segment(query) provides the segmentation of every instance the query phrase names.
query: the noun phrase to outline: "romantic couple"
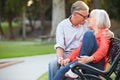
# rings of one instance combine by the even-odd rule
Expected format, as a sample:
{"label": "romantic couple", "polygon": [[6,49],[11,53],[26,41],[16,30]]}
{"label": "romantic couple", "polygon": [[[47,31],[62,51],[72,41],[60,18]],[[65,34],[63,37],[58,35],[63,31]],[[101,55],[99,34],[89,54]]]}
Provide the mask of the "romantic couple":
{"label": "romantic couple", "polygon": [[[74,73],[70,70],[70,65],[77,63],[82,63],[90,65],[99,69],[104,70],[106,69],[107,57],[108,50],[110,43],[110,38],[114,36],[113,31],[112,33],[109,29],[111,25],[109,16],[107,12],[105,10],[101,9],[94,9],[89,13],[89,7],[82,1],[77,1],[72,5],[71,10],[71,16],[68,18],[60,22],[57,27],[56,36],[56,42],[55,47],[57,55],[57,58],[50,62],[49,65],[48,73],[49,75],[49,80],[72,80],[78,77],[78,75]],[[84,73],[93,74],[98,76],[98,74],[92,73],[85,70],[79,70],[82,71]],[[88,16],[89,14],[89,18]]]}

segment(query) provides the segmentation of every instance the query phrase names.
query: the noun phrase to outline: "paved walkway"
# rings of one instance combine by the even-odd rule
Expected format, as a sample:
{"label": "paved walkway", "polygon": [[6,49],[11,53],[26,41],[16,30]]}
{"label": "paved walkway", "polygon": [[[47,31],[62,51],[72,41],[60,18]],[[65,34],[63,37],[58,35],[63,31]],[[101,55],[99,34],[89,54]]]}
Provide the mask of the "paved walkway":
{"label": "paved walkway", "polygon": [[42,55],[34,56],[26,57],[14,58],[4,59],[0,59],[0,62],[13,61],[21,61],[21,62],[13,65],[7,66],[9,67],[1,68],[0,71],[0,80],[37,80],[38,78],[39,77],[48,70],[48,65],[49,61],[53,59],[54,57],[55,59],[55,54],[51,54],[49,55]]}

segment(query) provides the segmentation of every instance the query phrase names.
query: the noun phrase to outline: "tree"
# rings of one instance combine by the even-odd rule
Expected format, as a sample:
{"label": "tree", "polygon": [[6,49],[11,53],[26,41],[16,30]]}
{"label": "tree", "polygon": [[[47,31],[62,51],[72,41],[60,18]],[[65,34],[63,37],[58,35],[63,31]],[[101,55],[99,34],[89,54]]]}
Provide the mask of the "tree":
{"label": "tree", "polygon": [[44,34],[43,31],[44,33],[44,28],[45,16],[45,2],[47,1],[43,0],[40,0],[40,19],[41,23],[40,30],[40,35],[44,35]]}
{"label": "tree", "polygon": [[101,7],[101,0],[91,0],[93,3],[94,4],[94,8],[100,9]]}
{"label": "tree", "polygon": [[5,37],[5,35],[1,25],[2,19],[3,17],[4,19],[3,15],[4,17],[4,11],[5,13],[4,9],[6,0],[0,0],[0,35],[3,37]]}
{"label": "tree", "polygon": [[1,19],[0,22],[0,37],[5,37],[5,35],[2,28],[1,23]]}
{"label": "tree", "polygon": [[[104,3],[105,1],[105,6],[104,7],[108,12],[111,18],[118,20],[120,20],[120,15],[119,17],[120,13],[120,1],[118,0],[105,0]],[[106,6],[106,4],[107,4],[107,5]]]}
{"label": "tree", "polygon": [[5,14],[6,18],[8,21],[9,25],[10,39],[14,39],[13,29],[12,24],[12,20],[16,17],[21,15],[23,8],[23,4],[24,6],[26,2],[27,3],[28,0],[6,0],[5,7]]}
{"label": "tree", "polygon": [[22,17],[22,37],[24,41],[26,38],[26,28],[25,24],[26,16],[26,6],[23,6],[23,10]]}
{"label": "tree", "polygon": [[[52,27],[50,35],[50,37],[56,36],[55,35],[56,31],[56,28],[59,22],[65,18],[65,0],[52,0]],[[49,41],[53,41],[52,38],[50,38]]]}
{"label": "tree", "polygon": [[44,30],[45,32],[45,24],[46,16],[46,12],[49,8],[51,5],[51,1],[53,0],[40,0],[40,5],[39,3],[40,7],[40,11],[39,18],[41,23],[40,28],[40,36],[43,35],[45,35]]}

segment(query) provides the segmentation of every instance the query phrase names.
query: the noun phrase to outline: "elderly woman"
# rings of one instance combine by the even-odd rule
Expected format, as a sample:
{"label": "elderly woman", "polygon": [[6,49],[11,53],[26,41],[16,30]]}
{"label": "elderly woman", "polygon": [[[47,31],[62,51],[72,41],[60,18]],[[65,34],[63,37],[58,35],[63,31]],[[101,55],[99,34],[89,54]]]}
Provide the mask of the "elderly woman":
{"label": "elderly woman", "polygon": [[[111,25],[109,17],[106,11],[101,9],[95,9],[93,10],[92,10],[88,19],[89,27],[92,30],[87,31],[84,35],[82,43],[79,48],[78,47],[75,51],[74,50],[71,54],[68,58],[69,59],[64,60],[64,62],[66,65],[59,70],[56,74],[53,80],[64,80],[65,76],[64,76],[66,72],[66,76],[69,77],[73,78],[77,78],[77,75],[73,74],[70,69],[70,65],[75,63],[76,62],[85,63],[97,68],[102,69],[100,70],[104,70],[106,66],[107,58],[107,54],[110,42],[110,40],[104,36],[103,32],[107,29],[109,29]],[[98,75],[94,73],[91,73],[87,71],[84,70],[83,73],[93,74]],[[77,56],[77,60],[76,58]],[[68,63],[69,62],[71,63]]]}

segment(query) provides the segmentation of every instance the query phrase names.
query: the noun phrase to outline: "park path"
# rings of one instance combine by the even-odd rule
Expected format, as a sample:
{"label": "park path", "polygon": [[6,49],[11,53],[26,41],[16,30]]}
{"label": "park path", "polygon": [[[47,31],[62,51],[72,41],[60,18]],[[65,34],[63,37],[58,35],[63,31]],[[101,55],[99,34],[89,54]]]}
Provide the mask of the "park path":
{"label": "park path", "polygon": [[34,56],[24,57],[14,58],[0,59],[0,62],[14,61],[18,61],[17,65],[16,63],[13,65],[8,66],[3,68],[0,68],[0,80],[37,80],[38,78],[39,77],[44,73],[47,71],[48,71],[48,65],[49,61],[55,58],[55,54],[51,54],[47,55],[40,55]]}

